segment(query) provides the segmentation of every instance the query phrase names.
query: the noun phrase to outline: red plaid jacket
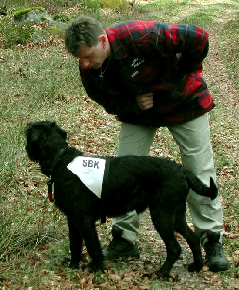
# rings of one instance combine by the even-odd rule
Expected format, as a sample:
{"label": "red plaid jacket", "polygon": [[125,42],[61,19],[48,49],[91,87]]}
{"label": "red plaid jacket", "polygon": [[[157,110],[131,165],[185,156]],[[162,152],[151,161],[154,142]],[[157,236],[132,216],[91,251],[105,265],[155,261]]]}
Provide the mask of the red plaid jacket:
{"label": "red plaid jacket", "polygon": [[[188,25],[175,25],[171,26],[153,21],[146,21],[136,20],[127,22],[105,29],[111,47],[112,57],[109,62],[106,60],[102,67],[103,72],[105,70],[103,79],[99,77],[100,70],[90,69],[80,66],[80,73],[83,84],[89,97],[104,107],[107,112],[116,115],[118,120],[134,124],[153,126],[158,127],[182,123],[193,119],[211,110],[214,106],[213,100],[202,77],[202,61],[207,55],[209,46],[208,37],[208,33],[200,27]],[[137,95],[150,92],[154,93],[153,102],[153,108],[142,112],[138,107],[135,100]]]}

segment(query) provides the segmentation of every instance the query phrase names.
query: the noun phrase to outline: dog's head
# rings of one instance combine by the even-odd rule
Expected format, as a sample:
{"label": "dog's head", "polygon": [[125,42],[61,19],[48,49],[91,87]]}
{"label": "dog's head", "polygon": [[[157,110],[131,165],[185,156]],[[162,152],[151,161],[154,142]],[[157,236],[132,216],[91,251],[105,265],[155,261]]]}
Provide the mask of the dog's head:
{"label": "dog's head", "polygon": [[37,162],[41,165],[43,161],[53,158],[54,156],[60,149],[68,147],[66,140],[68,134],[62,129],[54,122],[46,121],[41,121],[39,122],[32,122],[27,124],[25,133],[26,133],[27,142],[26,146],[26,150],[29,158],[33,161]]}

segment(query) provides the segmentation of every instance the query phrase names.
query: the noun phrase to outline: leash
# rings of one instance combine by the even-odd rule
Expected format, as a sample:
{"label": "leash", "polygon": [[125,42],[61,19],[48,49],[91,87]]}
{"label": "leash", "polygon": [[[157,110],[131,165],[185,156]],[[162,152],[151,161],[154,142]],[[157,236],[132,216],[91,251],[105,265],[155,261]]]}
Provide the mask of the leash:
{"label": "leash", "polygon": [[[52,175],[50,175],[50,178],[48,182],[47,181],[48,189],[48,199],[50,202],[54,202],[53,193],[53,192],[52,188],[54,183]],[[54,157],[50,170],[51,171],[52,171],[51,169],[54,165],[55,161],[62,155],[67,148],[63,148],[59,150]]]}

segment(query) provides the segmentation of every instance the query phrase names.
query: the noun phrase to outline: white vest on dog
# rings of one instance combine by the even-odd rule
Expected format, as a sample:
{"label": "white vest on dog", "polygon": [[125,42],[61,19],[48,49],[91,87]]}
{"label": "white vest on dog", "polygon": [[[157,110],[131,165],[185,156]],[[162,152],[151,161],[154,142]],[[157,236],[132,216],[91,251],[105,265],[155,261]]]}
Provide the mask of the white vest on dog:
{"label": "white vest on dog", "polygon": [[93,157],[81,156],[77,156],[79,157],[74,158],[72,162],[68,164],[67,168],[73,173],[77,175],[81,180],[93,193],[97,195],[97,197],[101,198],[102,188],[104,173],[105,169],[106,159],[102,158]]}

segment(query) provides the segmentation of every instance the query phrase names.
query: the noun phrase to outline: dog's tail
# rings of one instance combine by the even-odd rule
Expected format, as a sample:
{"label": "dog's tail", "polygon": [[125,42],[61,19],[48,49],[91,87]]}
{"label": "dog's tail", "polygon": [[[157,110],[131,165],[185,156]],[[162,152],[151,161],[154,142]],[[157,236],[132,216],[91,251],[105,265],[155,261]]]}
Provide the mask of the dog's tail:
{"label": "dog's tail", "polygon": [[218,189],[212,177],[210,177],[210,187],[206,186],[201,180],[189,171],[186,171],[186,179],[188,184],[191,189],[201,196],[210,197],[211,199],[212,200],[216,198],[218,194]]}

